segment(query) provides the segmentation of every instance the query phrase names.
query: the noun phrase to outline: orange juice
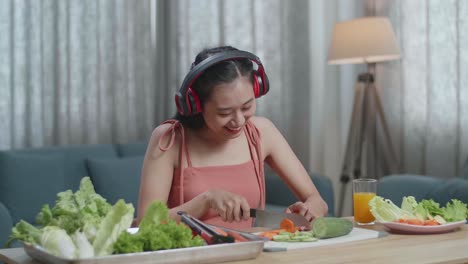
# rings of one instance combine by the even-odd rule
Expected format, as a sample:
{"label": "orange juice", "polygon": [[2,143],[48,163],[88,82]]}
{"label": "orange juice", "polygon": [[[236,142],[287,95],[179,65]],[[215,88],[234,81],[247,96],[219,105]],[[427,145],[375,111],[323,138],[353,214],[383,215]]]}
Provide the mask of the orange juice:
{"label": "orange juice", "polygon": [[370,223],[374,222],[375,218],[374,217],[371,213],[368,204],[371,199],[376,196],[376,194],[371,192],[357,192],[353,194],[354,218],[354,220],[358,223]]}

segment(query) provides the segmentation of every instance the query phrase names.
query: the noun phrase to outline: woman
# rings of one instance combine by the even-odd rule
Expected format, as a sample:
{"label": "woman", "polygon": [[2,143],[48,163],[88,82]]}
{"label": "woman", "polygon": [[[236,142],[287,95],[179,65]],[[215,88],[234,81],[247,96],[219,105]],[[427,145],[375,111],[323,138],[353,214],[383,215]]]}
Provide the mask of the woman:
{"label": "woman", "polygon": [[[154,200],[160,200],[167,203],[172,219],[180,220],[177,211],[183,211],[210,224],[233,228],[246,228],[252,225],[249,213],[249,208],[264,208],[265,201],[264,161],[278,174],[301,200],[288,207],[287,211],[302,214],[310,221],[316,217],[326,215],[328,209],[306,171],[279,131],[268,119],[255,116],[256,106],[255,99],[267,93],[269,88],[268,80],[260,60],[253,54],[226,46],[211,49],[207,49],[198,54],[176,97],[178,112],[173,120],[168,120],[156,128],[151,137],[144,161],[142,172],[137,221],[142,218],[148,205]],[[258,69],[254,70],[254,62]]]}

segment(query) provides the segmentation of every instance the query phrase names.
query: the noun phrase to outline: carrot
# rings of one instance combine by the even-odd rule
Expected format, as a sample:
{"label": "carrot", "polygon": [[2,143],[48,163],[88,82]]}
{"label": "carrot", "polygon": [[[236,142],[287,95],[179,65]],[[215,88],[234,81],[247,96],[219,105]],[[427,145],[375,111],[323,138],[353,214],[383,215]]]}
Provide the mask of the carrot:
{"label": "carrot", "polygon": [[413,225],[424,225],[424,221],[417,219],[408,219],[407,222],[408,224]]}
{"label": "carrot", "polygon": [[215,226],[211,226],[212,229],[218,233],[223,236],[228,236],[228,233],[223,230],[220,228]]}
{"label": "carrot", "polygon": [[249,240],[239,234],[235,232],[228,231],[228,234],[234,238],[235,240],[235,242],[245,242],[249,241]]}
{"label": "carrot", "polygon": [[270,239],[270,240],[274,239],[272,238],[277,235],[281,232],[285,232],[287,230],[281,229],[274,229],[276,230],[271,230],[262,232],[257,235],[259,235]]}
{"label": "carrot", "polygon": [[426,220],[424,221],[424,225],[431,226],[439,225],[439,223],[434,219],[429,219],[431,220]]}
{"label": "carrot", "polygon": [[284,229],[288,232],[294,233],[296,230],[296,228],[293,221],[292,220],[288,218],[284,218],[281,222],[280,224],[280,228],[283,229]]}

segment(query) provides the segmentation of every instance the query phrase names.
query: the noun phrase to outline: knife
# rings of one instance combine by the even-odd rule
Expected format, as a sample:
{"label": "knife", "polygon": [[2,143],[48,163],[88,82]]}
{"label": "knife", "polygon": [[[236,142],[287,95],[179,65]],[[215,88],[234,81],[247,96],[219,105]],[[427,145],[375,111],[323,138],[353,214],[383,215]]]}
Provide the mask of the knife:
{"label": "knife", "polygon": [[255,218],[254,226],[259,227],[267,227],[269,228],[278,229],[282,220],[286,218],[290,219],[297,226],[302,226],[306,228],[306,229],[310,229],[310,222],[303,216],[299,214],[289,213],[282,213],[262,210],[260,209],[256,209],[250,208],[250,217]]}

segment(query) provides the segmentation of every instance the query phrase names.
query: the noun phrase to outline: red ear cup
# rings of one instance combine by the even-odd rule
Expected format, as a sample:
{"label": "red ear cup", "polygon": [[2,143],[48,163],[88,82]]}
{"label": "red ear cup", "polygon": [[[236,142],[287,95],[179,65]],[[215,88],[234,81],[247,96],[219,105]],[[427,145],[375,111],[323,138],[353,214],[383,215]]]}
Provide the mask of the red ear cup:
{"label": "red ear cup", "polygon": [[253,77],[253,89],[255,98],[257,98],[261,96],[260,93],[259,78],[255,72],[252,73]]}
{"label": "red ear cup", "polygon": [[254,84],[256,81],[258,89],[258,93],[255,93],[255,97],[258,98],[266,94],[269,90],[269,81],[264,71],[263,65],[261,64],[259,64],[259,66],[257,70],[253,72],[254,80]]}
{"label": "red ear cup", "polygon": [[187,93],[186,103],[188,107],[188,113],[191,115],[197,114],[202,112],[202,109],[200,100],[196,92],[190,87],[189,86]]}

